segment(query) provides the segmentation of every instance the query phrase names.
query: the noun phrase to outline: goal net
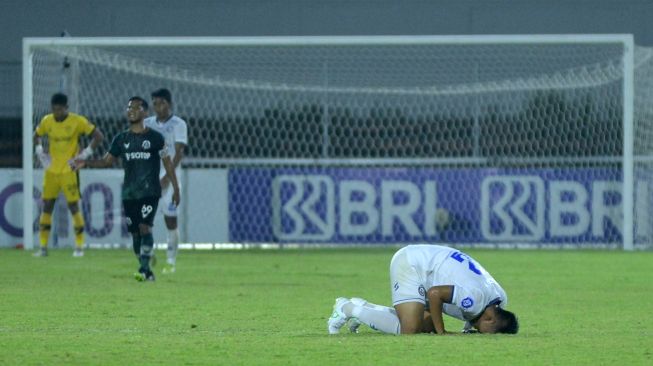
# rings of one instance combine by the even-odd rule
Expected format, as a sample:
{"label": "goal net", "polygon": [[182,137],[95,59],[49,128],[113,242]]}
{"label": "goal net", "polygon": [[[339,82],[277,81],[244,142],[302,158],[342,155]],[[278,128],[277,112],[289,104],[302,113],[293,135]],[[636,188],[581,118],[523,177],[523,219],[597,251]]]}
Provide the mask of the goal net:
{"label": "goal net", "polygon": [[[173,91],[173,112],[188,121],[189,143],[183,163],[181,220],[182,242],[199,243],[310,245],[439,243],[448,245],[610,247],[646,247],[651,245],[650,151],[652,66],[649,49],[635,48],[630,35],[568,36],[343,37],[26,39],[25,44],[25,134],[29,135],[43,114],[49,113],[49,97],[58,90],[69,94],[70,110],[85,115],[103,131],[108,140],[95,156],[102,156],[113,136],[127,127],[124,112],[129,96],[148,96],[153,90],[164,87]],[[82,188],[88,243],[128,243],[120,202],[121,169],[82,171]],[[38,196],[42,173],[32,157],[31,136],[25,139],[24,185]],[[38,201],[25,196],[24,221],[31,229],[38,213]],[[61,245],[71,242],[65,208],[59,211]],[[154,230],[159,239],[166,236],[160,220]],[[35,233],[28,229],[25,236],[28,247]]]}

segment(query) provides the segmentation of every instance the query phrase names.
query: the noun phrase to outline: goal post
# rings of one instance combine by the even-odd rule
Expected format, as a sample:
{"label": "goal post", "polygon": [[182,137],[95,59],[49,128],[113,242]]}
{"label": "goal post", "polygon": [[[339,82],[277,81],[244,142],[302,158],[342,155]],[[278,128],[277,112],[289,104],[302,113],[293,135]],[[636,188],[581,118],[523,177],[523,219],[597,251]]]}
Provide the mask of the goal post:
{"label": "goal post", "polygon": [[635,185],[634,166],[634,104],[635,100],[634,89],[634,54],[635,50],[634,39],[632,35],[624,37],[624,56],[623,65],[624,69],[623,80],[623,137],[624,143],[623,148],[622,179],[623,191],[622,195],[623,209],[623,249],[630,251],[634,250],[634,212],[635,208],[634,204],[635,194],[634,189]]}
{"label": "goal post", "polygon": [[[149,96],[150,91],[164,86],[172,89],[175,112],[189,122],[189,146],[184,165],[184,211],[190,216],[182,220],[182,236],[195,243],[289,244],[312,245],[436,243],[454,245],[550,247],[618,247],[626,250],[651,246],[653,233],[648,220],[653,189],[642,183],[649,170],[647,145],[637,137],[650,115],[638,99],[651,86],[635,80],[635,75],[651,66],[648,50],[634,46],[633,35],[607,35],[372,36],[302,37],[24,38],[23,47],[23,192],[39,192],[40,169],[35,165],[31,135],[39,118],[46,112],[64,59],[72,61],[74,76],[66,83],[79,111],[104,130],[108,142],[125,127],[122,106],[131,95]],[[84,211],[95,241],[124,242],[117,183],[101,185],[103,178],[119,180],[119,170],[90,171],[86,191]],[[23,236],[26,249],[34,246],[35,199],[24,193]]]}
{"label": "goal post", "polygon": [[24,248],[30,250],[34,248],[34,229],[32,224],[35,215],[34,210],[34,200],[31,194],[27,194],[24,192],[33,192],[34,188],[33,164],[34,160],[33,152],[34,150],[32,135],[34,127],[33,118],[32,83],[33,74],[32,63],[32,43],[28,40],[24,38],[22,53],[23,64],[22,71],[23,76],[22,83],[22,90],[23,94],[22,103],[22,139],[23,147],[22,151],[23,159],[22,167],[23,171],[23,240]]}

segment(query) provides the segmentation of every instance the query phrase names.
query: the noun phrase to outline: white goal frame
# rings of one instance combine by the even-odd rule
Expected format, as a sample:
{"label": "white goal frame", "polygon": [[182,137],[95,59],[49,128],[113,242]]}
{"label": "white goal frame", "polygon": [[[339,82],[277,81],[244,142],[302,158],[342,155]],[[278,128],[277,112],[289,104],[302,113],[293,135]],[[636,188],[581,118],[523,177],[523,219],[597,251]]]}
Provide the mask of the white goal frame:
{"label": "white goal frame", "polygon": [[[33,52],[36,47],[63,45],[88,46],[108,46],[131,45],[145,47],[158,46],[234,46],[238,45],[255,46],[284,46],[288,47],[310,45],[383,45],[464,44],[468,45],[481,44],[525,44],[534,43],[541,44],[554,43],[558,44],[589,43],[620,43],[624,44],[623,63],[623,155],[621,160],[623,172],[623,250],[634,249],[634,103],[634,39],[632,34],[554,34],[550,35],[475,35],[453,36],[307,36],[285,37],[108,37],[23,38],[23,115],[22,120],[23,140],[23,240],[25,249],[32,249],[34,245],[34,234],[32,228],[34,220],[34,201],[31,193],[34,188],[33,147],[33,64]],[[331,159],[320,160],[306,159],[269,159],[271,165],[285,164],[289,165],[328,164]],[[389,163],[383,159],[362,159],[345,161],[346,165]],[[423,163],[422,159],[407,159],[404,163],[408,164]],[[268,159],[257,159],[254,163],[267,162]],[[391,159],[393,163],[402,162],[402,159]]]}

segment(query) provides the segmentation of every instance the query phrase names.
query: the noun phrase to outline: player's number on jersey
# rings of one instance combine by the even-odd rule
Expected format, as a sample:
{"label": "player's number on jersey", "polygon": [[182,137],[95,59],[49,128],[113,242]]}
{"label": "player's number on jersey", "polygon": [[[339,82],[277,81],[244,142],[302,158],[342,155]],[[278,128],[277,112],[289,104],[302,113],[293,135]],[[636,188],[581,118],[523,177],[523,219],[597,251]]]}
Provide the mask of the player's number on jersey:
{"label": "player's number on jersey", "polygon": [[481,271],[477,268],[472,260],[466,255],[460,252],[455,252],[450,255],[450,257],[461,263],[465,262],[466,259],[467,261],[469,270],[479,275],[481,275]]}
{"label": "player's number on jersey", "polygon": [[141,211],[143,219],[144,218],[145,218],[153,211],[153,207],[150,205],[143,205]]}

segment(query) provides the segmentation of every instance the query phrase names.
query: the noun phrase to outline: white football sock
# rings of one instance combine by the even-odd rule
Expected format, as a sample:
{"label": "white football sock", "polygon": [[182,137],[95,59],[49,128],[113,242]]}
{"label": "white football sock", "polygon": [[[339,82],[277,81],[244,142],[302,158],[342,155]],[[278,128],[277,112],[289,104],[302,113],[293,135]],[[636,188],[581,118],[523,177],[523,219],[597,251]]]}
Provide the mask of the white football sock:
{"label": "white football sock", "polygon": [[385,333],[394,334],[400,334],[400,322],[397,316],[394,308],[374,304],[367,302],[363,305],[360,305],[352,302],[343,306],[343,312],[348,316],[352,316],[356,318],[362,323],[367,325],[371,328]]}
{"label": "white football sock", "polygon": [[168,241],[167,248],[167,263],[174,266],[176,262],[177,250],[178,252],[179,232],[177,228],[173,230],[168,230],[168,238],[167,236]]}

